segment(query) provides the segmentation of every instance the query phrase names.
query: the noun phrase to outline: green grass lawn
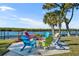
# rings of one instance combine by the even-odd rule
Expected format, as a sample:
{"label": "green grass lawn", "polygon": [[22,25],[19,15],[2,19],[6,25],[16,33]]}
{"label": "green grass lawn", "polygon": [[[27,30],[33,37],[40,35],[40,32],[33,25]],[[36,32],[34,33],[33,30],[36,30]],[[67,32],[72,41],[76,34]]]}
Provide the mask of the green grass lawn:
{"label": "green grass lawn", "polygon": [[60,40],[63,41],[67,42],[70,48],[70,52],[69,53],[59,54],[53,56],[79,56],[79,37],[64,37]]}
{"label": "green grass lawn", "polygon": [[13,43],[14,42],[16,41],[14,40],[0,40],[0,56],[4,54],[4,53],[8,51],[8,49],[7,49],[9,45]]}

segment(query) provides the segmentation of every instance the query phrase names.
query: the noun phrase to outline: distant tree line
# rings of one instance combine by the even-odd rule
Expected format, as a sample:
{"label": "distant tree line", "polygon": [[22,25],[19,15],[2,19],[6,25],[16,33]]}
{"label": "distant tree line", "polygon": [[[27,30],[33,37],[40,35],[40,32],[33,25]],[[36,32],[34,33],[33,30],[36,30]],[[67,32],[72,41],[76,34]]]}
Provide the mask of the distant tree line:
{"label": "distant tree line", "polygon": [[[17,32],[22,31],[51,31],[51,29],[47,29],[35,28],[0,28],[0,31],[19,31]],[[79,31],[79,29],[70,29],[70,31]],[[67,31],[67,29],[61,29],[61,31]],[[55,31],[58,31],[60,29],[55,29]]]}

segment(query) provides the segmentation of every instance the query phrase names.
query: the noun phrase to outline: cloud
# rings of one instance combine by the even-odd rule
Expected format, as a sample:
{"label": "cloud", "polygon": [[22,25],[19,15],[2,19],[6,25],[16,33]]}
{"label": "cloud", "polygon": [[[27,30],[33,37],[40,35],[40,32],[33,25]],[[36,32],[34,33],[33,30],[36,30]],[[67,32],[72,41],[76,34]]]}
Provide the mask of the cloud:
{"label": "cloud", "polygon": [[12,11],[17,10],[11,7],[5,6],[0,6],[0,10],[3,11],[8,11],[8,10]]}
{"label": "cloud", "polygon": [[17,18],[17,15],[9,15],[12,17]]}
{"label": "cloud", "polygon": [[43,23],[43,21],[30,19],[31,18],[20,18],[20,19],[19,23],[24,24],[25,24],[26,27],[31,28],[50,28],[49,25]]}
{"label": "cloud", "polygon": [[79,29],[79,19],[77,18],[78,19],[74,21],[74,20],[71,21],[69,25],[70,28],[75,28]]}
{"label": "cloud", "polygon": [[28,18],[19,17],[15,15],[11,15],[9,16],[2,18],[4,17],[1,18],[0,16],[1,21],[0,19],[0,27],[12,27],[25,28],[50,28],[49,25],[43,23],[43,21],[37,20],[32,19]]}
{"label": "cloud", "polygon": [[[18,17],[17,15],[13,15],[9,14],[11,15],[4,17],[5,16],[2,17],[1,15],[0,20],[0,27],[12,27],[25,28],[49,28],[51,27],[47,24],[44,24],[42,20],[39,19],[37,20],[25,17]],[[79,20],[77,20],[77,22],[73,20],[70,24],[69,27],[72,28],[79,28],[79,25],[76,25],[79,24]],[[66,29],[65,23],[62,23],[62,28],[65,28]],[[60,28],[58,26],[54,28]],[[73,21],[74,21],[74,22],[73,23]],[[77,24],[75,24],[75,23],[76,23]],[[74,25],[74,26],[73,27],[73,25]]]}

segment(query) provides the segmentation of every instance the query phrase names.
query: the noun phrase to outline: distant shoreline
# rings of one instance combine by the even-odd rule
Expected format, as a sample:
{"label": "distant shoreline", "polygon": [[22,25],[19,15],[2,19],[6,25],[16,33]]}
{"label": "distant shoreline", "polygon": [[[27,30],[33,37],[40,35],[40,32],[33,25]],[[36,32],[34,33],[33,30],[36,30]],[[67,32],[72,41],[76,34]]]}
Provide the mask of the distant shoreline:
{"label": "distant shoreline", "polygon": [[[22,35],[23,33],[24,32],[12,31],[0,31],[0,39],[9,39],[18,38],[18,35]],[[43,35],[44,33],[44,31],[28,31],[30,35],[31,34],[39,34]],[[79,31],[71,31],[71,36],[79,36]],[[61,31],[61,36],[67,36],[67,31]],[[49,35],[52,35],[52,32],[51,31],[47,31],[51,34]]]}
{"label": "distant shoreline", "polygon": [[[48,29],[36,28],[0,28],[0,31],[19,31],[17,32],[22,31],[50,31],[52,30],[48,28]],[[70,31],[79,31],[79,29],[70,29]],[[61,29],[61,31],[68,31],[65,29]],[[55,31],[58,31],[60,29],[55,29]]]}

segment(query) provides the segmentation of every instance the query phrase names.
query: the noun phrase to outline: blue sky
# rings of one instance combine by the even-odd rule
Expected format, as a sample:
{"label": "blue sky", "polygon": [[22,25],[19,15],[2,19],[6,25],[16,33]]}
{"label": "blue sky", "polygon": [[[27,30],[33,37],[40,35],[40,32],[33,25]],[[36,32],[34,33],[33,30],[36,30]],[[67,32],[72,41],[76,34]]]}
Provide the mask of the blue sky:
{"label": "blue sky", "polygon": [[[0,3],[0,27],[11,27],[26,28],[50,28],[49,25],[43,23],[43,15],[45,14],[45,10],[42,9],[42,7],[43,3],[24,3],[26,4],[22,3]],[[78,18],[79,14],[79,11],[77,10],[75,10],[74,16],[72,21],[71,22],[69,26],[71,27],[69,28],[79,28],[79,16]],[[62,28],[65,28],[65,24],[63,22]]]}

